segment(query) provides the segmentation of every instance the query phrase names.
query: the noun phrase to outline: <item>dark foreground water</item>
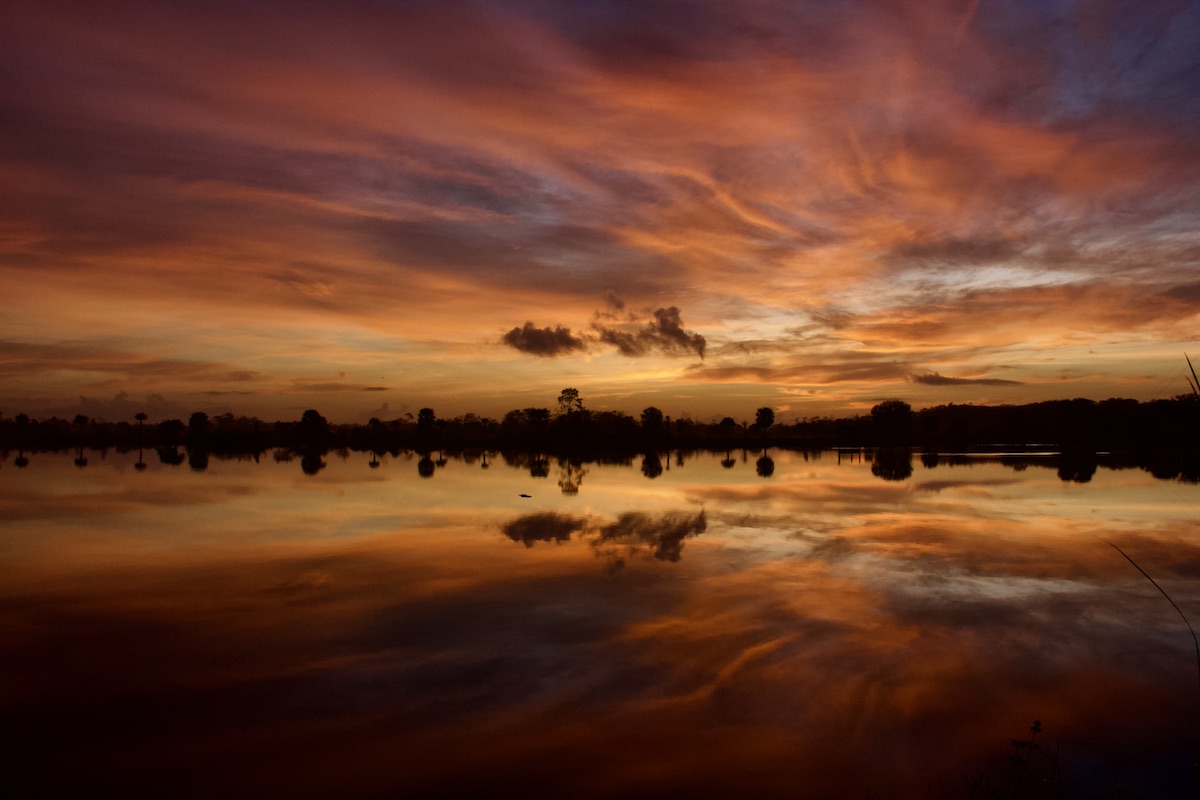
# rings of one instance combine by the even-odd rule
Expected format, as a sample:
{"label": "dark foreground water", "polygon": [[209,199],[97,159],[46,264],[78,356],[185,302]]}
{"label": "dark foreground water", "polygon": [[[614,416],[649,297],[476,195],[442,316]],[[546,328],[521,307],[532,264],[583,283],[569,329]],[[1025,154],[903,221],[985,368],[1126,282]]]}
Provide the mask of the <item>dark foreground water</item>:
{"label": "dark foreground water", "polygon": [[1118,544],[1200,623],[1200,487],[1134,470],[1098,469],[1087,482],[1064,481],[1052,462],[910,465],[800,453],[666,455],[615,465],[451,460],[328,454],[321,463],[268,454],[260,462],[211,459],[203,470],[112,452],[32,457],[24,468],[10,454],[0,465],[0,716],[7,736],[5,783],[41,788],[18,796],[305,797],[547,796],[552,797],[1195,797],[1199,684],[1193,640],[1170,602],[1105,540]]}

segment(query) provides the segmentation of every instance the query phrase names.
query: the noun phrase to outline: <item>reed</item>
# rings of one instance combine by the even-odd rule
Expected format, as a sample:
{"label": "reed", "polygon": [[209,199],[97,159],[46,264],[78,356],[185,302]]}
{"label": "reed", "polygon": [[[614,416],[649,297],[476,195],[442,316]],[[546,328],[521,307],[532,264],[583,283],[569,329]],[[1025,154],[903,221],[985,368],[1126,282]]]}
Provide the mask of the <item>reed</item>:
{"label": "reed", "polygon": [[1200,688],[1200,640],[1183,611],[1171,597],[1137,562],[1118,546],[1114,543],[1104,539],[1100,539],[1112,547],[1128,561],[1163,595],[1177,612],[1186,625],[1193,640],[1196,655],[1198,688]]}

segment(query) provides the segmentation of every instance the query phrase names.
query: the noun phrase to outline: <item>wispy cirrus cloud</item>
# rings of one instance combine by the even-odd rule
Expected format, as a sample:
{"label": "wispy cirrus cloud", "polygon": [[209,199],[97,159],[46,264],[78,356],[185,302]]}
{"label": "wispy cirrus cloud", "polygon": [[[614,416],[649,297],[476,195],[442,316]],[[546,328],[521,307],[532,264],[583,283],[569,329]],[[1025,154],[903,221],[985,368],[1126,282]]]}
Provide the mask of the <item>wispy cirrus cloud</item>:
{"label": "wispy cirrus cloud", "polygon": [[1021,381],[993,378],[959,378],[946,376],[936,373],[927,373],[910,375],[910,380],[914,383],[936,386],[962,386],[969,385],[992,386],[1017,386],[1022,385]]}
{"label": "wispy cirrus cloud", "polygon": [[[146,361],[224,362],[288,387],[291,375],[349,370],[345,395],[325,390],[321,400],[359,413],[354,386],[405,386],[433,360],[442,368],[420,384],[430,402],[468,404],[497,339],[532,358],[511,376],[513,394],[559,380],[551,357],[587,354],[596,378],[635,395],[672,396],[670,382],[763,385],[782,377],[781,391],[890,383],[894,391],[1017,391],[1012,385],[913,383],[909,375],[987,376],[971,358],[1018,363],[1087,341],[1089,366],[1113,391],[1130,378],[1128,362],[1105,354],[1134,341],[1186,344],[1195,338],[1200,169],[1194,41],[1200,11],[1190,5],[925,4],[901,9],[864,2],[657,6],[617,1],[586,9],[487,2],[451,9],[412,5],[173,7],[135,0],[101,13],[86,3],[11,8],[0,36],[0,116],[3,120],[0,267],[9,297],[0,303],[0,339],[36,332],[40,344],[134,332],[141,341],[173,343],[145,354]],[[23,395],[42,396],[55,384],[41,371],[21,375]],[[595,298],[615,288],[635,314],[614,306],[593,317]],[[303,370],[289,336],[308,333],[331,346],[305,349]],[[1032,400],[1045,384],[1026,373],[1014,374]],[[681,355],[705,358],[704,371],[672,365]],[[802,340],[778,332],[809,323],[819,328]],[[861,353],[877,366],[852,376]],[[258,351],[238,347],[249,333]]]}

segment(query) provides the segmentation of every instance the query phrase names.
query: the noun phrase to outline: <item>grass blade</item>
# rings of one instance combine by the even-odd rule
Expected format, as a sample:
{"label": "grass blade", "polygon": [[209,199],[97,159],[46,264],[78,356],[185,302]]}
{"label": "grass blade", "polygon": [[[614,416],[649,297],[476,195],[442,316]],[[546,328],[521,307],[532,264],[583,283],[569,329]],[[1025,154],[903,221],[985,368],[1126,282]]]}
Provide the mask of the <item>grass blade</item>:
{"label": "grass blade", "polygon": [[1200,641],[1183,611],[1163,588],[1123,550],[1115,544],[1105,539],[1100,539],[1115,549],[1127,560],[1170,602],[1186,625],[1193,639],[1196,655],[1197,664],[1198,686],[1200,686]]}

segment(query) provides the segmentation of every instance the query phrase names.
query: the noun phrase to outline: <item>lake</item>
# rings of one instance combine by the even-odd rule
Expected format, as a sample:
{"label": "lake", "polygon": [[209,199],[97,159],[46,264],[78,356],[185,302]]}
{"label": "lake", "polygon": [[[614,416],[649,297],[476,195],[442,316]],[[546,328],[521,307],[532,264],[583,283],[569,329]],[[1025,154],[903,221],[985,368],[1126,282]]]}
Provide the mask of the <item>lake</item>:
{"label": "lake", "polygon": [[958,458],[774,451],[641,455],[628,464],[573,464],[550,457],[329,454],[317,459],[270,451],[259,458],[170,464],[153,453],[96,452],[33,455],[22,468],[11,453],[0,464],[0,690],[12,764],[8,781],[32,780],[45,795],[391,797],[531,795],[553,797],[1195,797],[1200,686],[1194,640],[1174,607],[1109,541],[1133,558],[1195,623],[1200,623],[1200,485],[1132,469],[1062,469],[1054,456]]}

